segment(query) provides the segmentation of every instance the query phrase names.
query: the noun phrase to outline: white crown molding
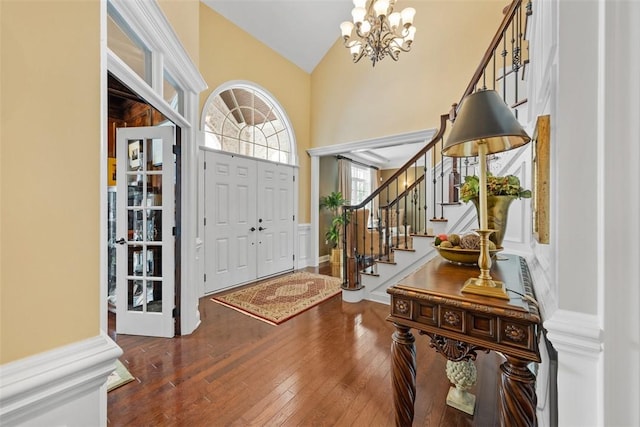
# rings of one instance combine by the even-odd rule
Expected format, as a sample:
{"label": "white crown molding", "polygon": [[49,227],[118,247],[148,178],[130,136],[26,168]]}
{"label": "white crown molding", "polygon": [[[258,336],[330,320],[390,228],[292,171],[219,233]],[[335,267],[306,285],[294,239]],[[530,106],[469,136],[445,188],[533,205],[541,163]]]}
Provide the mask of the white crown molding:
{"label": "white crown molding", "polygon": [[41,415],[48,410],[67,402],[72,399],[95,391],[104,385],[109,375],[115,368],[115,360],[122,354],[122,350],[106,335],[102,333],[101,335],[12,362],[0,366],[0,417],[3,425],[13,425]]}
{"label": "white crown molding", "polygon": [[549,319],[544,322],[544,326],[548,332],[547,336],[553,345],[560,353],[567,352],[583,357],[596,358],[600,357],[603,350],[603,335],[598,316],[589,314],[560,309],[555,311]]}
{"label": "white crown molding", "polygon": [[431,140],[438,130],[433,128],[394,135],[347,143],[338,144],[322,147],[308,149],[307,152],[311,157],[316,157],[341,154],[358,150],[370,149],[386,147],[403,144],[421,142],[427,143]]}
{"label": "white crown molding", "polygon": [[109,0],[108,5],[109,12],[115,19],[124,20],[127,26],[134,29],[138,38],[153,52],[162,52],[165,67],[181,88],[198,94],[207,88],[207,84],[196,67],[160,8],[156,1],[132,0]]}

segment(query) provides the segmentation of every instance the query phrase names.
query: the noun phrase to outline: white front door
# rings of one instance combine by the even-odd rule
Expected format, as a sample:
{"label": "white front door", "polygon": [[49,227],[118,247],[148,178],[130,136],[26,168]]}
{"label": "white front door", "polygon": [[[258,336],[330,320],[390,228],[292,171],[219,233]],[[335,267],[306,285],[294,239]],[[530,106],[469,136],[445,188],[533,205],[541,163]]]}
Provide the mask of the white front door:
{"label": "white front door", "polygon": [[118,128],[116,140],[117,171],[116,198],[116,260],[117,264],[116,285],[116,332],[122,334],[174,337],[173,310],[175,306],[174,286],[175,280],[174,234],[175,218],[175,160],[173,152],[175,137],[174,126]]}
{"label": "white front door", "polygon": [[204,220],[205,274],[204,293],[212,293],[261,278],[294,269],[294,237],[294,176],[296,169],[291,166],[266,162],[225,153],[204,151],[205,162],[204,179]]}
{"label": "white front door", "polygon": [[205,273],[205,292],[209,293],[224,289],[238,283],[243,283],[256,279],[256,246],[257,226],[255,205],[256,201],[256,177],[255,162],[249,159],[228,155],[214,155],[207,153],[205,174],[206,178],[205,227],[205,250],[206,254]]}
{"label": "white front door", "polygon": [[264,162],[258,162],[258,197],[257,201],[258,223],[258,254],[257,259],[258,277],[265,277],[293,269],[294,265],[293,255],[294,207],[293,189],[295,168],[286,165]]}

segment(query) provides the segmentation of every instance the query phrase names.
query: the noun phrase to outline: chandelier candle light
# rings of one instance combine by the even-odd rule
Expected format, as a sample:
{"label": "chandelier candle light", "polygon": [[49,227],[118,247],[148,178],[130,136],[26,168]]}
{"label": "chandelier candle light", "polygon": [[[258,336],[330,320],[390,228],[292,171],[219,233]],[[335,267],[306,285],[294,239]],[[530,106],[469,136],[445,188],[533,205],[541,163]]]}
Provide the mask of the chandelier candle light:
{"label": "chandelier candle light", "polygon": [[397,62],[400,52],[409,52],[415,36],[416,29],[413,23],[416,9],[408,7],[399,12],[392,11],[396,0],[353,0],[354,6],[352,12],[353,22],[345,21],[340,26],[345,47],[349,48],[355,64],[365,55],[371,59],[373,66],[387,55]]}
{"label": "chandelier candle light", "polygon": [[479,217],[480,229],[475,231],[480,235],[480,252],[478,263],[480,270],[480,277],[468,279],[463,287],[462,292],[472,293],[509,300],[503,283],[492,279],[489,272],[491,265],[491,259],[489,253],[489,236],[494,230],[488,229],[487,210],[487,178],[486,155],[504,151],[519,147],[529,142],[530,138],[507,106],[495,90],[480,90],[464,98],[448,139],[443,147],[442,154],[446,156],[457,157],[479,156]]}

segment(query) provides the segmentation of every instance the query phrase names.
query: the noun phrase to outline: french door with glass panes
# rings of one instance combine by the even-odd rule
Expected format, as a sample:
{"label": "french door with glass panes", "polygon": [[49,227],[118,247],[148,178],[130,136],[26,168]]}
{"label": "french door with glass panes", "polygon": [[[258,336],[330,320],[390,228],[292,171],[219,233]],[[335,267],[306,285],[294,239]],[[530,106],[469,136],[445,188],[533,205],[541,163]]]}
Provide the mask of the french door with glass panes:
{"label": "french door with glass panes", "polygon": [[175,136],[174,126],[117,128],[116,146],[117,150],[116,243],[116,331],[121,334],[174,337],[173,309],[175,305],[174,290],[175,279],[174,275],[175,177],[175,161],[173,151]]}

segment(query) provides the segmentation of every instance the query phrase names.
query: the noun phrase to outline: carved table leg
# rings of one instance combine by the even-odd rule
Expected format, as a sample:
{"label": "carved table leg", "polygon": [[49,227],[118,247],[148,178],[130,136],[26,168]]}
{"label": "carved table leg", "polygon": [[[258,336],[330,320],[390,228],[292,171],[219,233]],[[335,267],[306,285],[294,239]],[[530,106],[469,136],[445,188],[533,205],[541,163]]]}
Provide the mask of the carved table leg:
{"label": "carved table leg", "polygon": [[528,361],[510,356],[506,356],[506,361],[501,366],[500,408],[500,418],[502,426],[516,426],[520,427],[531,426],[537,426],[537,419],[536,412],[537,398],[535,390],[535,377],[531,371],[527,368]]}
{"label": "carved table leg", "polygon": [[412,425],[414,414],[414,407],[416,387],[416,365],[415,340],[409,328],[398,324],[394,324],[396,331],[392,337],[392,376],[394,403],[396,426],[403,427],[407,427]]}

